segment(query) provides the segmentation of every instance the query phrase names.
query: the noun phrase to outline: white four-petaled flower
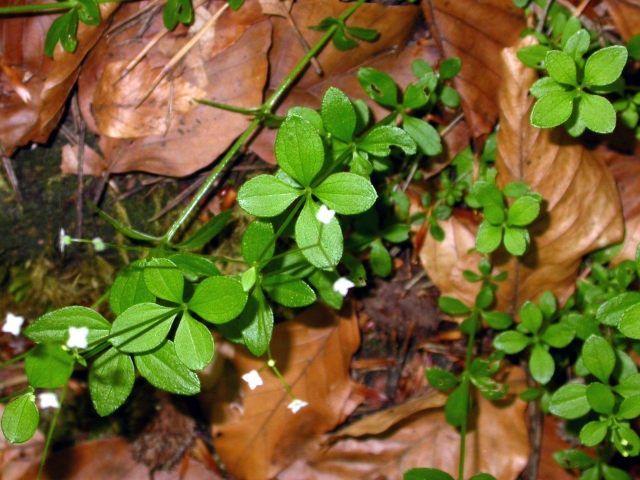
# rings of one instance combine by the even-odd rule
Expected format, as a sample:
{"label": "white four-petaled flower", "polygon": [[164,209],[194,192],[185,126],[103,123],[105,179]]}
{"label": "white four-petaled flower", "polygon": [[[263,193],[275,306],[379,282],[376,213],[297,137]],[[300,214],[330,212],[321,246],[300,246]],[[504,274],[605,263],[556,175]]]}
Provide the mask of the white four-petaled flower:
{"label": "white four-petaled flower", "polygon": [[88,343],[88,339],[87,339],[89,331],[88,327],[75,327],[71,326],[68,330],[69,336],[67,341],[66,346],[70,348],[76,348],[83,349],[87,347]]}
{"label": "white four-petaled flower", "polygon": [[308,404],[307,402],[303,400],[295,398],[287,405],[287,408],[292,411],[292,413],[296,414],[299,410],[309,405]]}
{"label": "white four-petaled flower", "polygon": [[66,234],[65,229],[61,228],[59,233],[58,246],[61,253],[64,253],[65,247],[71,244],[71,238],[70,236]]}
{"label": "white four-petaled flower", "polygon": [[38,394],[38,402],[41,409],[52,408],[59,408],[60,406],[58,398],[56,394],[51,392],[45,392]]}
{"label": "white four-petaled flower", "polygon": [[320,222],[324,224],[329,224],[335,216],[335,211],[330,209],[324,205],[321,205],[316,214],[316,219]]}
{"label": "white four-petaled flower", "polygon": [[2,332],[14,334],[12,335],[17,336],[20,334],[21,328],[24,322],[24,318],[21,316],[17,316],[10,312],[8,312],[5,319],[5,322],[2,327]]}
{"label": "white four-petaled flower", "polygon": [[248,372],[241,377],[248,385],[251,391],[259,386],[263,386],[263,381],[258,371],[254,369]]}
{"label": "white four-petaled flower", "polygon": [[103,240],[99,237],[95,237],[92,241],[93,246],[96,251],[99,252],[106,250],[106,245]]}
{"label": "white four-petaled flower", "polygon": [[345,277],[341,277],[335,281],[333,285],[333,290],[337,292],[344,297],[348,294],[349,289],[353,288],[356,285],[352,281]]}

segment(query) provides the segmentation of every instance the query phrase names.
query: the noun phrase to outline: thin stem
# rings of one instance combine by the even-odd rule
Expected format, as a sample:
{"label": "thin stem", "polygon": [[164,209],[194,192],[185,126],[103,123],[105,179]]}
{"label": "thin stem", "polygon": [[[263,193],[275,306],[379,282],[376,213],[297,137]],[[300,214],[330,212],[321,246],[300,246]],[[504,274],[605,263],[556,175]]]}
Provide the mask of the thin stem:
{"label": "thin stem", "polygon": [[19,5],[0,7],[0,15],[5,15],[29,13],[35,13],[47,11],[54,11],[67,10],[71,8],[75,5],[76,2],[68,1],[46,4]]}
{"label": "thin stem", "polygon": [[0,368],[4,368],[25,358],[27,354],[32,350],[30,349],[12,358],[1,363],[0,364]]}
{"label": "thin stem", "polygon": [[223,110],[246,115],[255,115],[260,113],[260,108],[244,108],[222,103],[217,102],[205,99],[194,99],[197,103]]}
{"label": "thin stem", "polygon": [[53,435],[64,400],[66,392],[66,384],[61,393],[59,401],[60,407],[56,409],[47,433],[47,435],[38,471],[37,480],[41,479],[50,445],[52,440]]}
{"label": "thin stem", "polygon": [[474,318],[474,324],[471,332],[468,338],[466,350],[465,363],[465,369],[462,381],[466,390],[467,398],[466,405],[460,432],[460,447],[458,467],[458,480],[464,480],[464,474],[466,451],[466,437],[469,420],[469,414],[471,401],[469,371],[473,355],[474,346],[475,342],[476,326],[477,319]]}
{"label": "thin stem", "polygon": [[[223,170],[235,159],[237,154],[252,137],[255,132],[261,127],[262,119],[256,116],[247,128],[231,147],[210,174],[198,190],[189,204],[185,207],[176,220],[167,231],[162,240],[169,244],[179,230],[189,219],[199,204],[208,194]],[[264,103],[261,108],[262,114],[269,114],[296,80],[305,70],[313,59],[326,45],[337,30],[338,25],[332,25],[316,44],[308,51],[285,78],[278,87]],[[341,14],[339,19],[345,22],[366,0],[359,0]]]}

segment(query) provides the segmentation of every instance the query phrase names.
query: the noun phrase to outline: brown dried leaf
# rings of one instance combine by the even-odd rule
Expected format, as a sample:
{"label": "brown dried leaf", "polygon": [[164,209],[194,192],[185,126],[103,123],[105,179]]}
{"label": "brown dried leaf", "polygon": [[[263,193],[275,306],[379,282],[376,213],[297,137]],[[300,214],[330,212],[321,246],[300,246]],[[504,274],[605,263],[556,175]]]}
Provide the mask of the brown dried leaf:
{"label": "brown dried leaf", "polygon": [[[396,423],[388,422],[389,410],[375,413],[358,421],[328,438],[328,446],[319,446],[314,455],[307,459],[301,458],[278,476],[278,480],[333,480],[356,479],[369,480],[402,478],[404,472],[410,468],[425,467],[441,468],[452,474],[456,473],[459,448],[459,433],[445,422],[441,394],[435,394],[432,399],[413,400],[412,408],[395,415]],[[529,450],[527,429],[524,418],[526,404],[520,400],[496,404],[479,397],[476,427],[468,433],[467,446],[466,478],[480,471],[490,473],[502,480],[511,480],[516,478],[527,462]],[[512,381],[522,383],[523,375],[518,369]],[[388,428],[375,428],[378,422],[384,426],[391,423]],[[421,402],[426,409],[413,409]],[[350,431],[355,434],[350,437],[345,437]],[[428,402],[434,401],[430,408]]]}
{"label": "brown dried leaf", "polygon": [[[98,176],[105,171],[108,166],[101,155],[89,146],[85,145],[83,155],[83,168],[84,174]],[[78,145],[73,146],[69,144],[65,144],[62,149],[62,156],[61,169],[62,173],[76,175],[78,170]]]}
{"label": "brown dried leaf", "polygon": [[[273,357],[296,397],[306,401],[310,404],[295,415],[285,407],[291,400],[281,383],[270,371],[261,370],[264,385],[253,391],[242,385],[242,415],[213,425],[215,449],[228,471],[242,480],[256,480],[272,478],[296,458],[302,457],[318,436],[334,428],[343,421],[356,405],[349,401],[354,385],[349,375],[350,361],[360,342],[356,316],[342,317],[323,307],[315,307],[305,312],[295,319],[277,325],[271,345]],[[240,353],[232,360],[238,372],[243,374],[250,370],[264,368],[264,362],[244,353]],[[213,409],[222,409],[223,405],[214,405]]]}
{"label": "brown dried leaf", "polygon": [[[56,19],[57,15],[34,15],[5,18],[0,22],[0,144],[7,154],[11,154],[16,148],[32,141],[44,143],[59,121],[66,100],[77,79],[79,68],[84,58],[103,33],[109,21],[103,21],[99,27],[88,26],[81,23],[78,29],[78,47],[75,53],[65,52],[58,44],[52,59],[44,55],[44,39],[51,24]],[[115,3],[101,4],[102,19],[107,20],[119,5]],[[23,2],[12,1],[8,4],[22,4]]]}
{"label": "brown dried leaf", "polygon": [[293,0],[259,0],[262,10],[265,15],[272,15],[284,17],[287,17],[291,9],[293,4]]}
{"label": "brown dried leaf", "polygon": [[[511,181],[525,181],[545,199],[547,212],[531,228],[532,244],[529,252],[519,260],[495,257],[496,269],[508,271],[508,279],[500,284],[498,295],[498,307],[512,311],[526,300],[533,300],[546,290],[552,290],[562,302],[572,293],[581,259],[585,254],[621,240],[623,229],[620,201],[613,177],[602,162],[576,141],[569,138],[563,130],[543,130],[532,127],[529,122],[529,112],[532,102],[527,91],[537,75],[525,66],[515,56],[518,46],[502,51],[502,76],[504,83],[499,95],[500,121],[497,167],[501,185]],[[430,241],[425,243],[423,258],[428,273],[443,294],[461,297],[468,302],[474,297],[471,284],[454,283],[447,270],[475,268],[477,257],[473,254],[462,254],[470,245],[470,236],[476,230],[467,225],[465,235],[448,235],[442,243]],[[448,232],[455,228],[460,229],[458,217],[445,223]]]}
{"label": "brown dried leaf", "polygon": [[640,33],[640,0],[604,0],[604,2],[607,6],[608,10],[612,17],[615,25],[619,32],[626,41],[632,36]]}
{"label": "brown dried leaf", "polygon": [[521,11],[515,7],[512,0],[490,0],[479,2],[475,0],[426,0],[421,5],[431,31],[445,57],[458,56],[462,61],[462,70],[454,80],[454,84],[461,96],[463,110],[475,137],[490,133],[494,128],[499,112],[496,93],[502,84],[502,74],[496,60],[500,52],[503,48],[512,46],[518,39],[525,26],[524,18]]}
{"label": "brown dried leaf", "polygon": [[[266,56],[270,43],[271,27],[257,0],[248,1],[239,12],[224,12],[217,22],[141,105],[136,107],[154,79],[175,53],[202,27],[203,23],[226,3],[222,0],[213,0],[208,7],[197,8],[197,18],[186,34],[180,29],[165,35],[133,70],[118,81],[128,63],[163,26],[161,12],[155,15],[149,28],[140,36],[137,28],[131,28],[103,39],[89,57],[79,81],[81,109],[89,127],[101,136],[100,145],[111,172],[118,173],[137,170],[172,176],[188,175],[206,166],[218,157],[249,123],[248,117],[193,103],[194,98],[204,98],[243,107],[260,105],[268,68]],[[127,4],[116,14],[115,21],[127,18],[145,4]]]}

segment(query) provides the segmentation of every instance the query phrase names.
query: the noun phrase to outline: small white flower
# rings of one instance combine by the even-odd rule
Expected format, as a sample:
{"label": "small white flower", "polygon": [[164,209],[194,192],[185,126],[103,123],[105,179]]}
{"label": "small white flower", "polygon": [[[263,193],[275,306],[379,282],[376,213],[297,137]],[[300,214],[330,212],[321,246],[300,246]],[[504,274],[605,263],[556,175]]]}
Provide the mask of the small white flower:
{"label": "small white flower", "polygon": [[259,386],[263,386],[263,381],[258,371],[254,369],[243,375],[242,378],[248,385],[251,391]]}
{"label": "small white flower", "polygon": [[64,253],[65,247],[71,244],[71,238],[70,236],[66,234],[65,229],[61,228],[59,233],[58,246],[61,253]]}
{"label": "small white flower", "polygon": [[329,224],[335,216],[335,211],[330,209],[324,205],[321,205],[316,214],[316,219],[320,222],[324,224]]}
{"label": "small white flower", "polygon": [[99,237],[95,237],[92,241],[93,246],[96,251],[99,252],[106,250],[106,246],[103,240]]}
{"label": "small white flower", "polygon": [[10,312],[8,312],[6,316],[5,321],[2,328],[2,332],[14,334],[12,335],[17,336],[20,334],[21,328],[24,322],[24,318],[21,316],[17,316]]}
{"label": "small white flower", "polygon": [[56,394],[51,392],[45,392],[38,394],[38,402],[41,409],[52,408],[59,408],[60,406],[58,398]]}
{"label": "small white flower", "polygon": [[347,295],[349,290],[355,286],[355,285],[352,281],[345,277],[341,277],[335,281],[333,285],[333,290],[338,293],[344,297]]}
{"label": "small white flower", "polygon": [[76,348],[83,349],[87,347],[88,343],[87,336],[88,338],[89,329],[86,327],[74,327],[72,326],[68,328],[69,337],[65,345],[70,348]]}
{"label": "small white flower", "polygon": [[295,398],[297,399],[292,400],[287,406],[288,409],[292,411],[292,413],[296,414],[297,412],[308,405],[309,404],[305,401],[300,399]]}

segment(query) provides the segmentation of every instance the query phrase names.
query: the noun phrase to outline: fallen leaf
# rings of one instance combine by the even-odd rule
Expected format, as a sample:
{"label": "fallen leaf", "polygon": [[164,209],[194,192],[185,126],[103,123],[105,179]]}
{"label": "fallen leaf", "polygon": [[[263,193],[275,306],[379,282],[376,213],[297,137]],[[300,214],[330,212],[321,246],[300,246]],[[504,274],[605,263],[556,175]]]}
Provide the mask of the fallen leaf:
{"label": "fallen leaf", "polygon": [[445,57],[458,56],[462,61],[462,70],[454,80],[454,85],[460,94],[465,115],[475,137],[486,135],[492,131],[498,118],[499,110],[496,93],[502,83],[502,74],[498,60],[501,50],[516,43],[525,25],[524,17],[521,10],[515,7],[512,0],[488,0],[480,2],[473,0],[427,0],[421,3],[430,30]]}
{"label": "fallen leaf", "polygon": [[[403,407],[405,415],[394,415],[395,421],[387,429],[389,410],[375,413],[356,422],[326,439],[326,445],[318,447],[313,457],[299,459],[278,476],[278,480],[342,480],[346,478],[367,480],[390,479],[400,479],[405,471],[411,468],[422,467],[440,468],[452,474],[456,474],[460,439],[458,432],[445,422],[440,394],[414,401],[411,408]],[[496,403],[480,398],[475,426],[467,435],[467,457],[465,479],[478,472],[490,473],[500,480],[515,480],[526,464],[529,452],[527,427],[524,418],[526,404],[519,399]],[[521,383],[524,377],[522,370],[516,370],[512,381]],[[425,409],[413,409],[420,402],[424,402]],[[345,437],[345,432],[354,434]],[[381,428],[375,426],[379,421]]]}
{"label": "fallen leaf", "polygon": [[[550,130],[536,129],[529,124],[529,113],[532,102],[527,90],[536,78],[536,73],[522,64],[515,55],[518,47],[503,50],[501,57],[503,85],[498,95],[501,115],[498,136],[498,156],[496,164],[499,174],[499,183],[503,185],[511,181],[525,181],[544,198],[546,211],[531,229],[532,245],[526,255],[517,260],[494,254],[494,267],[508,272],[507,280],[501,283],[498,292],[498,309],[513,311],[526,300],[533,300],[546,290],[551,290],[563,302],[573,291],[578,269],[583,256],[590,252],[622,240],[623,228],[620,201],[613,177],[604,164],[590,152],[560,129]],[[448,269],[475,269],[478,256],[473,253],[464,253],[472,244],[471,237],[475,232],[473,225],[465,227],[464,233],[460,234],[460,217],[455,217],[443,223],[446,232],[456,231],[456,235],[448,235],[443,242],[425,241],[422,259],[428,274],[444,295],[453,295],[469,303],[477,286],[459,281],[459,277],[449,275]]]}
{"label": "fallen leaf", "polygon": [[604,0],[605,3],[616,27],[624,39],[627,40],[640,32],[640,1],[636,0]]}
{"label": "fallen leaf", "polygon": [[636,156],[619,154],[608,149],[600,157],[606,159],[608,166],[616,182],[620,194],[624,219],[625,234],[622,248],[612,261],[618,263],[625,260],[633,260],[636,256],[636,251],[640,242],[640,195],[637,194],[640,189],[640,162]]}
{"label": "fallen leaf", "polygon": [[[225,11],[215,24],[189,52],[175,69],[157,86],[146,100],[140,104],[151,83],[169,61],[225,2],[217,0],[210,3],[208,8],[197,8],[196,20],[186,33],[180,29],[164,35],[134,69],[120,79],[126,66],[153,37],[164,29],[161,13],[156,14],[149,28],[139,37],[137,28],[130,28],[102,39],[88,58],[79,81],[80,105],[89,128],[100,135],[100,145],[110,172],[119,173],[136,170],[171,176],[185,176],[205,167],[215,160],[246,127],[249,121],[248,117],[194,103],[193,98],[205,98],[242,107],[253,107],[260,104],[268,68],[266,55],[270,45],[271,26],[267,17],[263,15],[258,0],[249,0],[239,12]],[[115,16],[116,22],[129,16],[144,5],[127,3]]]}
{"label": "fallen leaf", "polygon": [[[65,52],[59,44],[56,48],[53,59],[44,55],[44,41],[47,31],[58,15],[35,15],[4,18],[0,23],[0,93],[2,97],[0,104],[0,145],[4,150],[4,154],[10,155],[17,147],[33,142],[45,142],[60,119],[67,98],[75,84],[82,61],[102,34],[108,23],[108,19],[118,6],[115,2],[100,5],[103,21],[99,27],[88,26],[81,23],[78,28],[78,47],[74,53]],[[24,2],[10,1],[10,5]]]}
{"label": "fallen leaf", "polygon": [[[213,425],[214,445],[226,469],[236,477],[245,480],[272,479],[296,458],[300,458],[319,435],[331,430],[341,423],[355,407],[349,400],[355,384],[349,377],[350,361],[360,342],[356,316],[341,317],[325,307],[315,307],[306,311],[293,320],[284,322],[276,326],[271,344],[273,359],[292,389],[293,396],[310,404],[294,415],[287,407],[291,399],[281,383],[271,371],[265,368],[265,362],[241,351],[232,361],[240,375],[254,369],[260,370],[265,384],[252,391],[242,384],[242,414]],[[218,411],[225,406],[214,404],[211,408]]]}
{"label": "fallen leaf", "polygon": [[267,15],[274,15],[278,16],[287,17],[291,9],[293,4],[293,0],[259,0],[263,13]]}
{"label": "fallen leaf", "polygon": [[[98,176],[107,169],[108,165],[106,163],[104,157],[87,145],[85,145],[83,155],[83,170],[84,174]],[[62,154],[61,171],[65,174],[77,174],[78,168],[78,146],[76,145],[65,144],[62,148]]]}

